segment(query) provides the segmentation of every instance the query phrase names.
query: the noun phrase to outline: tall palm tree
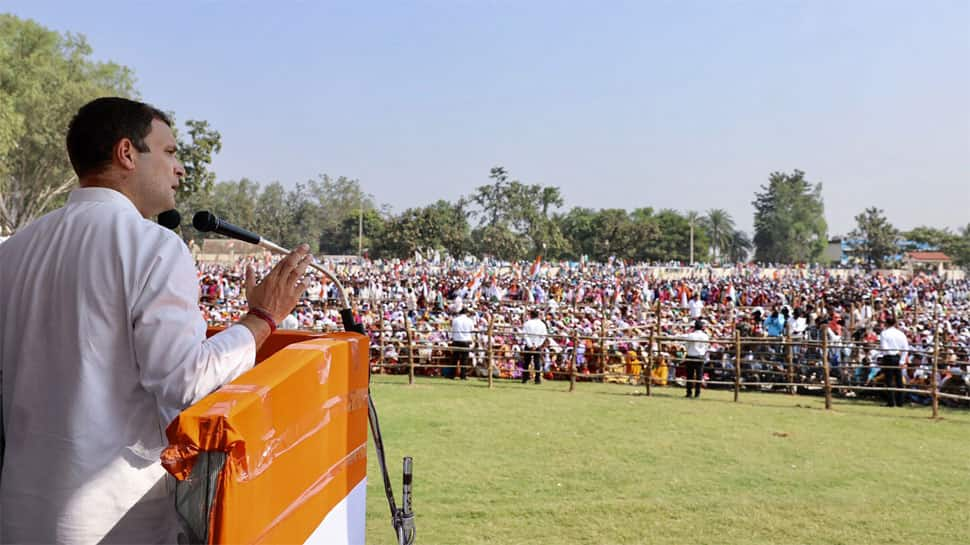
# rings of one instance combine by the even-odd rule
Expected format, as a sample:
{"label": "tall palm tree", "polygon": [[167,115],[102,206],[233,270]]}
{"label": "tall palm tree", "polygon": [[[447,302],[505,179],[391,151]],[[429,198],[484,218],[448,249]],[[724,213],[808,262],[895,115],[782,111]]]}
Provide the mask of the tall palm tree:
{"label": "tall palm tree", "polygon": [[713,262],[719,262],[719,257],[722,252],[730,243],[735,230],[734,221],[730,214],[724,209],[712,209],[707,212],[705,219],[713,253]]}

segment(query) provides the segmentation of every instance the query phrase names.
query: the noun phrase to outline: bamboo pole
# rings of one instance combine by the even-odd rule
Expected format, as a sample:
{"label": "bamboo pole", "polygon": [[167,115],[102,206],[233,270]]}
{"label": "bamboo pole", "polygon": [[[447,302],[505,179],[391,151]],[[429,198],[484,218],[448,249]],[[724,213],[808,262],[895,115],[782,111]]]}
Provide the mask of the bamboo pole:
{"label": "bamboo pole", "polygon": [[609,361],[606,352],[606,323],[607,319],[606,302],[603,298],[602,305],[602,309],[601,313],[602,315],[600,333],[600,353],[601,371],[604,383],[606,380],[606,375],[609,371]]}
{"label": "bamboo pole", "polygon": [[646,395],[651,397],[652,393],[651,391],[652,381],[652,373],[654,366],[654,355],[653,346],[655,337],[652,331],[648,341],[648,348],[646,361],[647,367],[647,372],[645,381],[646,383]]}
{"label": "bamboo pole", "polygon": [[938,376],[940,349],[940,337],[941,329],[937,321],[934,325],[934,349],[932,363],[931,387],[932,391],[932,418],[936,419],[939,415],[939,399]]}
{"label": "bamboo pole", "polygon": [[384,342],[384,338],[383,334],[384,326],[383,312],[378,311],[379,321],[378,343],[379,351],[378,359],[379,369],[379,374],[385,374],[384,359],[384,353],[385,349]]}
{"label": "bamboo pole", "polygon": [[849,315],[849,329],[850,337],[855,331],[856,327],[855,318],[857,306],[857,302],[853,302],[850,304]]}
{"label": "bamboo pole", "polygon": [[734,396],[734,403],[739,401],[740,384],[741,380],[741,368],[742,364],[741,357],[741,349],[740,334],[736,329],[734,332],[735,358],[735,373]]}
{"label": "bamboo pole", "polygon": [[413,385],[415,378],[415,356],[413,342],[413,332],[410,324],[410,320],[406,317],[405,318],[406,336],[408,345],[409,363],[409,385]]}
{"label": "bamboo pole", "polygon": [[494,330],[494,312],[489,315],[487,346],[488,376],[488,389],[493,389],[494,356],[493,346]]}
{"label": "bamboo pole", "polygon": [[578,349],[579,345],[579,338],[577,330],[574,327],[573,336],[573,350],[570,365],[570,384],[569,391],[573,392],[575,389],[577,373]]}
{"label": "bamboo pole", "polygon": [[735,305],[731,310],[731,330],[732,338],[737,332],[737,324],[739,311]]}
{"label": "bamboo pole", "polygon": [[[660,335],[661,317],[661,301],[657,299],[654,306],[655,320],[653,327],[653,331],[651,335],[650,348],[651,353],[653,352],[654,342],[657,341],[657,353],[654,357],[659,356],[660,351],[659,348],[659,343],[658,339]],[[648,385],[648,395],[651,395],[651,387]],[[648,381],[652,381],[652,369],[649,378],[648,376]],[[668,377],[669,375],[669,366],[668,368]]]}
{"label": "bamboo pole", "polygon": [[828,352],[828,326],[827,324],[823,326],[823,346],[822,355],[824,375],[824,384],[825,406],[826,410],[831,409],[831,395],[830,370]]}
{"label": "bamboo pole", "polygon": [[786,325],[786,338],[787,342],[786,347],[786,361],[788,370],[787,374],[789,384],[792,384],[788,388],[790,395],[796,395],[797,389],[793,384],[795,381],[793,359],[792,330],[790,319]]}

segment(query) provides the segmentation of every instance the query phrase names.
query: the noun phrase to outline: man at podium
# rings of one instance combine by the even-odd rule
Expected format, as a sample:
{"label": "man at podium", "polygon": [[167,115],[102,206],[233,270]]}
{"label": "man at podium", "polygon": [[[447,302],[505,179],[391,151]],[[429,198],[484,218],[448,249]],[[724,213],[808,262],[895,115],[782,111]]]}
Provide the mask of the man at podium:
{"label": "man at podium", "polygon": [[67,130],[67,152],[81,186],[72,191],[65,206],[40,218],[0,245],[0,366],[2,385],[2,467],[0,471],[0,543],[171,543],[175,541],[174,483],[159,463],[166,425],[182,410],[253,366],[257,349],[295,305],[304,288],[302,282],[310,258],[305,244],[286,257],[258,284],[250,268],[245,282],[250,313],[224,331],[206,340],[206,325],[198,309],[198,280],[191,254],[177,235],[148,219],[175,207],[175,193],[185,171],[176,157],[176,142],[167,115],[149,105],[121,98],[100,98],[80,108]]}

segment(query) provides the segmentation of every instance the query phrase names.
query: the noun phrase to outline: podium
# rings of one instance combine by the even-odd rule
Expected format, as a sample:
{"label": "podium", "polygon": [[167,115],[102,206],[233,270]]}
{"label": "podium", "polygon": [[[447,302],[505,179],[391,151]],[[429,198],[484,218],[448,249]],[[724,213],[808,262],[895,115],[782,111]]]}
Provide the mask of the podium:
{"label": "podium", "polygon": [[182,412],[166,429],[169,445],[162,455],[162,464],[176,479],[176,506],[181,526],[180,543],[251,543],[364,544],[365,520],[368,416],[368,339],[355,333],[316,334],[278,330],[262,345],[254,368]]}

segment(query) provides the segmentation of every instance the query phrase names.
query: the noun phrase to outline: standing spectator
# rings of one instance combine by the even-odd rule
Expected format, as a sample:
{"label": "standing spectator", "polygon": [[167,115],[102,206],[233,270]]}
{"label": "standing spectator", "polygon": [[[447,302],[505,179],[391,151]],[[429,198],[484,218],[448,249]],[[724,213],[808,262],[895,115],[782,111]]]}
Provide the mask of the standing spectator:
{"label": "standing spectator", "polygon": [[688,304],[689,314],[690,318],[696,320],[701,318],[704,306],[704,303],[701,298],[700,294],[695,294],[694,296]]}
{"label": "standing spectator", "polygon": [[283,320],[279,323],[279,329],[288,330],[296,330],[300,329],[300,323],[298,318],[291,312],[285,316]]}
{"label": "standing spectator", "polygon": [[474,322],[468,315],[468,309],[463,307],[458,312],[457,316],[452,320],[451,339],[451,345],[453,348],[456,365],[452,379],[460,377],[461,380],[466,380],[470,349],[473,338]]}
{"label": "standing spectator", "polygon": [[541,350],[548,344],[548,331],[546,325],[540,318],[540,312],[534,309],[530,311],[530,319],[523,324],[522,333],[524,342],[522,383],[528,383],[530,364],[534,365],[535,373],[535,384],[541,384],[542,366]]}
{"label": "standing spectator", "polygon": [[[885,321],[886,327],[879,336],[881,355],[881,364],[885,379],[886,388],[903,388],[901,365],[908,361],[909,344],[905,334],[896,328],[896,319],[890,315]],[[887,391],[888,396],[887,406],[894,407],[901,406],[903,401],[903,392]]]}
{"label": "standing spectator", "polygon": [[693,331],[686,336],[686,357],[684,361],[687,371],[686,398],[692,397],[691,389],[693,385],[693,397],[698,398],[700,395],[701,385],[703,377],[703,363],[709,347],[709,336],[704,330],[704,325],[702,320],[696,320],[693,327]]}

